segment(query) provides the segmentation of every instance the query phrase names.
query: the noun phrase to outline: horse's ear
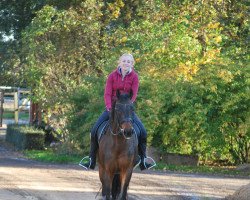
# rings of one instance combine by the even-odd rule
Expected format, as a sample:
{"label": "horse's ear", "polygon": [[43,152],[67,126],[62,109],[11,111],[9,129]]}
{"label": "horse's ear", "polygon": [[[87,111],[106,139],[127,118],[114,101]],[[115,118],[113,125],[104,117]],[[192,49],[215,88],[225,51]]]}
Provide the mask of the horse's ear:
{"label": "horse's ear", "polygon": [[116,90],[116,95],[119,100],[120,94],[120,90]]}
{"label": "horse's ear", "polygon": [[133,92],[131,88],[129,96],[130,98],[131,100],[133,96]]}

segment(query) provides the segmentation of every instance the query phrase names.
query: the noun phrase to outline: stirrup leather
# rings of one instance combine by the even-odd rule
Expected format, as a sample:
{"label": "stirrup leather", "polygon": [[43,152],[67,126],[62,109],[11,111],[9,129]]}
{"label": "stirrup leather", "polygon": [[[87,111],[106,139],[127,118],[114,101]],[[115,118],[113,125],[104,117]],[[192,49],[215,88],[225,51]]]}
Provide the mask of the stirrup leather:
{"label": "stirrup leather", "polygon": [[138,159],[136,160],[138,160],[133,169],[137,168],[140,164],[141,163],[141,159],[139,155],[138,154]]}
{"label": "stirrup leather", "polygon": [[[87,170],[89,169],[92,163],[92,161],[91,157],[87,156],[85,157],[79,162],[79,166],[80,166]],[[87,167],[83,164],[87,164],[88,163],[83,161],[88,159],[89,161],[89,166]]]}

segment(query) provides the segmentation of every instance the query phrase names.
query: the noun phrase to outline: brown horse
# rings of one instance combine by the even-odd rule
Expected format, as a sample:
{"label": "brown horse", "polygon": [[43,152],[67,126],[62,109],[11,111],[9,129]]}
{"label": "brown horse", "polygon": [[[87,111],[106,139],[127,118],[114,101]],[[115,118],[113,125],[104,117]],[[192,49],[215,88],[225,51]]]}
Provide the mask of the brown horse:
{"label": "brown horse", "polygon": [[119,91],[117,93],[118,100],[114,103],[112,107],[109,125],[105,134],[103,135],[99,144],[98,160],[99,164],[99,175],[102,185],[102,193],[103,199],[109,200],[112,195],[112,199],[125,200],[127,199],[127,191],[132,174],[134,165],[138,154],[137,145],[138,147],[138,140],[132,125],[133,113],[133,105],[130,99],[132,95],[124,94],[120,95]]}

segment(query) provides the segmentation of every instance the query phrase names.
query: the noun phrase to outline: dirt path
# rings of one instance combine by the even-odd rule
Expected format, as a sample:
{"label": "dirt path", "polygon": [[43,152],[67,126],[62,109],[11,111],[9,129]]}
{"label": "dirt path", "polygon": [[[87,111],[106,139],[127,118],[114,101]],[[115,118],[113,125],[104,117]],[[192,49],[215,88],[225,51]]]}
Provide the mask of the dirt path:
{"label": "dirt path", "polygon": [[[45,164],[25,159],[17,152],[10,149],[3,140],[5,131],[0,129],[0,200],[90,200],[94,199],[101,185],[99,180],[98,171],[84,171],[81,167],[73,165],[55,165]],[[129,200],[178,200],[218,199],[221,199],[228,195],[233,194],[240,186],[248,184],[250,180],[242,178],[228,178],[212,176],[207,176],[150,171],[142,172],[136,170],[133,174],[129,190]],[[96,199],[100,199],[99,195]]]}

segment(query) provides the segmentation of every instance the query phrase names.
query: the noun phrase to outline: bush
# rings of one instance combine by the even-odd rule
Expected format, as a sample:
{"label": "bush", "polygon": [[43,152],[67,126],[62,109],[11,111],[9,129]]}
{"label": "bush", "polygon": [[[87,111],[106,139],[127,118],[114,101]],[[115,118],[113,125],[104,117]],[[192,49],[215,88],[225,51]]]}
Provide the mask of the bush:
{"label": "bush", "polygon": [[45,134],[43,130],[40,130],[31,126],[25,125],[18,125],[10,124],[12,125],[8,125],[7,128],[6,141],[11,143],[20,150],[29,149],[43,149],[44,147]]}

